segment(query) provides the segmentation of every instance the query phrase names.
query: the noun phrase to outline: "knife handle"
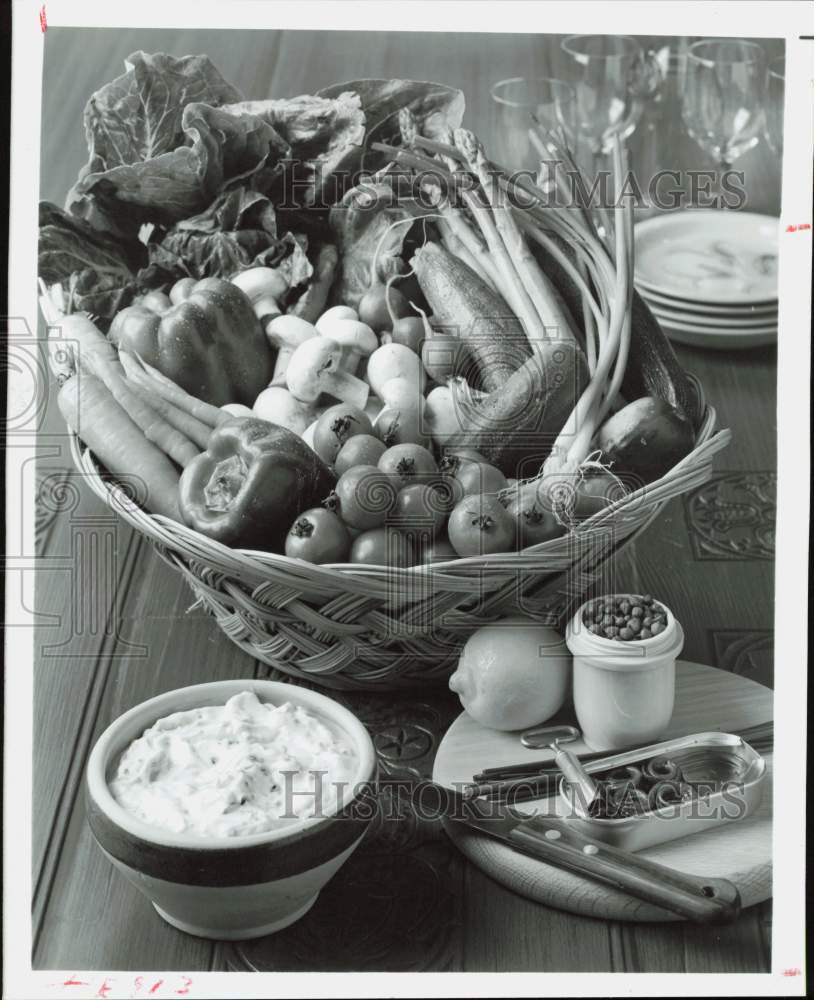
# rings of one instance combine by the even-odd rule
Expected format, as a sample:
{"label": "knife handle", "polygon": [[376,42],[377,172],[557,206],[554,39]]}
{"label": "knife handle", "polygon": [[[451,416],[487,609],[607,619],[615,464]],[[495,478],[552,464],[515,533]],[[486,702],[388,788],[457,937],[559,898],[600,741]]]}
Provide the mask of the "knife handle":
{"label": "knife handle", "polygon": [[509,833],[509,840],[518,849],[555,865],[610,884],[631,895],[699,923],[720,923],[734,920],[740,911],[740,898],[737,888],[726,879],[701,877],[682,873],[579,833],[561,820],[539,816],[521,822]]}

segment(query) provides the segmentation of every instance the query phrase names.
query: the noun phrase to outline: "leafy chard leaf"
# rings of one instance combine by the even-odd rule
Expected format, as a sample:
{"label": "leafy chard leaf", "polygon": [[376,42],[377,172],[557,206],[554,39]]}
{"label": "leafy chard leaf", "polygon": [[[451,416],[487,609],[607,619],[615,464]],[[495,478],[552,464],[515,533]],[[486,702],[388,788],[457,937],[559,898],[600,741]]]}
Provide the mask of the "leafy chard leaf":
{"label": "leafy chard leaf", "polygon": [[365,135],[365,118],[358,95],[350,92],[340,92],[331,98],[303,95],[289,99],[242,102],[236,107],[265,121],[277,131],[289,146],[289,175],[286,195],[289,203],[294,207],[322,206],[335,201],[337,187],[335,176],[342,171],[351,169],[356,161]]}
{"label": "leafy chard leaf", "polygon": [[204,212],[179,222],[160,238],[148,245],[151,269],[141,276],[145,281],[189,275],[198,279],[209,276],[228,278],[249,267],[262,265],[280,269],[290,287],[306,281],[313,271],[305,252],[305,241],[287,233],[279,239],[274,208],[266,196],[247,188],[235,188],[223,192]]}

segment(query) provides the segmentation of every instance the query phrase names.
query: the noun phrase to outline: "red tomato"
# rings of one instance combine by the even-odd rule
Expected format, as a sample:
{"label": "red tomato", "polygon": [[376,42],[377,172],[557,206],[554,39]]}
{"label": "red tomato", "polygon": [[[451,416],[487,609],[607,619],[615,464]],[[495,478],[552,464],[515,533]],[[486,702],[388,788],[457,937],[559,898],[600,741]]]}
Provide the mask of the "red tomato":
{"label": "red tomato", "polygon": [[424,565],[428,564],[452,561],[458,558],[458,554],[448,539],[444,537],[435,539],[421,549],[420,558],[417,562]]}
{"label": "red tomato", "polygon": [[314,433],[314,449],[321,459],[329,465],[333,465],[339,452],[345,443],[355,435],[372,435],[373,429],[369,417],[360,408],[344,403],[340,403],[325,410],[318,420]]}
{"label": "red tomato", "polygon": [[474,496],[466,496],[457,505],[450,516],[448,530],[449,540],[460,557],[498,553],[509,551],[514,547],[515,531],[515,522],[497,498],[485,494]]}
{"label": "red tomato", "polygon": [[347,562],[351,546],[351,538],[347,528],[340,519],[337,514],[324,508],[312,508],[300,515],[293,524],[286,538],[285,552],[287,556],[318,564],[340,562]]}
{"label": "red tomato", "polygon": [[523,548],[543,542],[564,534],[566,529],[557,521],[553,513],[545,509],[534,501],[522,500],[516,497],[507,505],[507,511],[516,523],[518,544]]}
{"label": "red tomato", "polygon": [[480,453],[473,449],[464,447],[446,446],[444,449],[444,456],[441,462],[442,469],[448,465],[454,468],[464,459],[475,462],[488,464],[488,459]]}
{"label": "red tomato", "polygon": [[418,444],[397,444],[387,449],[381,456],[378,463],[378,468],[392,477],[399,487],[407,485],[416,479],[424,479],[438,472],[436,462],[429,450]]}
{"label": "red tomato", "polygon": [[363,531],[383,525],[395,505],[397,489],[392,480],[388,475],[372,465],[360,465],[347,470],[338,480],[335,489],[340,516],[349,526]]}
{"label": "red tomato", "polygon": [[588,518],[616,500],[621,499],[626,493],[625,486],[613,475],[608,471],[595,472],[585,472],[575,480],[576,492],[573,516],[580,520]]}
{"label": "red tomato", "polygon": [[401,530],[430,537],[437,537],[442,531],[447,519],[446,498],[436,485],[431,483],[416,483],[404,487],[398,494],[393,518]]}
{"label": "red tomato", "polygon": [[386,450],[384,443],[376,437],[370,434],[357,434],[345,442],[337,455],[334,465],[335,473],[340,476],[349,469],[358,465],[377,465],[379,460]]}
{"label": "red tomato", "polygon": [[508,483],[503,473],[494,466],[484,462],[479,463],[463,459],[454,471],[453,476],[462,487],[464,496],[483,494],[494,494],[508,487]]}
{"label": "red tomato", "polygon": [[430,436],[425,432],[424,419],[419,407],[410,408],[391,406],[384,406],[376,417],[375,432],[388,448],[395,445],[409,443],[423,445],[430,443]]}
{"label": "red tomato", "polygon": [[375,528],[361,533],[353,542],[350,557],[351,563],[361,563],[369,565],[402,567],[410,564],[410,553],[407,539],[397,530],[389,526]]}

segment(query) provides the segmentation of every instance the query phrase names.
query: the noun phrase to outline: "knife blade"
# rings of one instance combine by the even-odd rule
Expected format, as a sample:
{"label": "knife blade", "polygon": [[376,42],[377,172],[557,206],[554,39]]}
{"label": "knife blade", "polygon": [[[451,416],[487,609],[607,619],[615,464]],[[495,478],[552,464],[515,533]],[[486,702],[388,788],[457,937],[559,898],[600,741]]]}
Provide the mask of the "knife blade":
{"label": "knife blade", "polygon": [[552,865],[596,880],[697,923],[723,923],[735,919],[740,911],[740,897],[736,886],[726,879],[695,876],[675,870],[582,834],[572,822],[552,816],[517,814],[495,799],[467,799],[459,792],[446,786],[434,785],[442,791],[446,821],[464,824],[505,843],[514,849]]}

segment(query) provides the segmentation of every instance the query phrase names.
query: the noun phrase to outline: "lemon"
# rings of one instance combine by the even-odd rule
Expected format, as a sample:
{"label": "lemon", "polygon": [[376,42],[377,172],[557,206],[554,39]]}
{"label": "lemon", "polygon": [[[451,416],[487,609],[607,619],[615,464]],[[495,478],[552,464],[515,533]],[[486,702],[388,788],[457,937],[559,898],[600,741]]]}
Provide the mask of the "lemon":
{"label": "lemon", "polygon": [[449,680],[449,687],[459,695],[463,707],[472,718],[486,727],[501,730],[524,729],[544,722],[557,712],[565,701],[571,678],[571,656],[562,637],[556,629],[538,624],[527,618],[513,617],[479,628],[469,639],[462,650],[457,668]]}

